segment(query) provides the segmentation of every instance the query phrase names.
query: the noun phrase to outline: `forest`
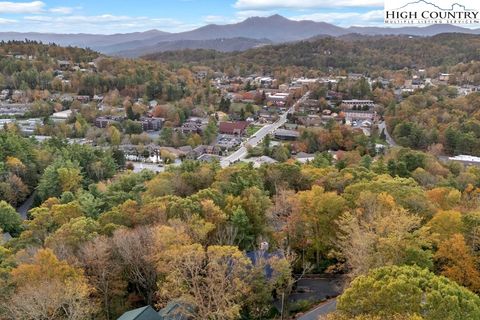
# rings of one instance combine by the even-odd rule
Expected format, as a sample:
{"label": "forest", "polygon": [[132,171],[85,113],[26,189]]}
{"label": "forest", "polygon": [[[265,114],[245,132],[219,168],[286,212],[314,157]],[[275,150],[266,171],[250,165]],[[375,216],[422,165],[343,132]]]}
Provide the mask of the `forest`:
{"label": "forest", "polygon": [[385,70],[400,70],[404,68],[424,68],[441,66],[445,68],[461,63],[468,63],[479,58],[480,53],[478,49],[480,39],[476,35],[458,34],[441,34],[433,37],[383,36],[367,36],[353,35],[336,38],[326,37],[291,43],[262,47],[248,50],[244,52],[221,53],[210,50],[189,50],[165,52],[148,55],[143,58],[150,60],[154,60],[175,65],[186,64],[208,66],[214,70],[221,70],[228,73],[236,72],[243,76],[253,73],[271,73],[280,67],[295,67],[305,70],[316,70],[326,73],[332,70],[370,74]]}
{"label": "forest", "polygon": [[455,91],[444,86],[437,88],[431,88],[427,90],[421,90],[408,97],[399,104],[386,109],[386,117],[389,128],[398,143],[403,146],[425,150],[430,149],[439,154],[456,155],[461,154],[480,155],[480,146],[478,142],[480,135],[480,120],[478,111],[480,106],[480,95],[476,93],[465,96],[458,97]]}
{"label": "forest", "polygon": [[[373,162],[366,159],[338,166],[325,154],[319,154],[312,163],[302,165],[291,160],[254,169],[250,164],[239,164],[222,170],[218,165],[188,161],[163,173],[118,171],[122,166],[113,152],[96,152],[86,146],[62,144],[59,140],[36,145],[14,133],[2,132],[2,156],[9,164],[3,176],[16,176],[28,186],[31,177],[38,179],[37,206],[29,212],[29,219],[22,222],[11,205],[4,201],[0,203],[0,227],[16,236],[0,249],[1,315],[7,319],[43,319],[47,315],[56,319],[84,319],[92,316],[99,319],[113,319],[126,310],[147,304],[160,308],[170,301],[183,301],[196,307],[195,319],[265,319],[276,315],[271,306],[274,298],[291,292],[295,280],[291,275],[306,272],[345,273],[353,282],[339,299],[338,312],[328,316],[333,319],[372,319],[396,316],[400,319],[438,319],[438,311],[449,313],[452,319],[476,319],[480,314],[480,272],[478,268],[480,171],[475,167],[465,167],[439,162],[432,154],[401,148],[393,149]],[[261,264],[253,264],[244,253],[256,250],[261,242],[268,242],[271,250],[282,254],[271,256]],[[372,295],[364,294],[381,283],[398,289]],[[418,292],[400,305],[397,297],[411,290]],[[273,272],[267,277],[263,270],[266,263]],[[399,283],[398,278],[407,277],[411,282]],[[375,298],[392,303],[377,303]],[[458,304],[445,303],[455,298]],[[416,280],[425,284],[418,288]],[[211,299],[207,308],[204,299]]]}

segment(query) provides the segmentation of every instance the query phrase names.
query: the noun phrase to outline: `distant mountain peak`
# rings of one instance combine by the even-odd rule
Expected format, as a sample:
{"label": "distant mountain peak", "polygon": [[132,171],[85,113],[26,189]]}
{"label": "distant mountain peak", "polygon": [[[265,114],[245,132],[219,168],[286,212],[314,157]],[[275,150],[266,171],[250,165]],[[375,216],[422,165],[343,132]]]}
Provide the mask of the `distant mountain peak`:
{"label": "distant mountain peak", "polygon": [[465,11],[472,11],[472,9],[467,9],[466,6],[458,3],[457,2],[452,4],[450,8],[443,8],[429,1],[423,0],[416,0],[418,1],[413,1],[406,4],[395,10],[400,10],[408,7],[413,5],[417,5],[420,4],[432,6],[440,10],[445,11],[453,11],[457,6]]}

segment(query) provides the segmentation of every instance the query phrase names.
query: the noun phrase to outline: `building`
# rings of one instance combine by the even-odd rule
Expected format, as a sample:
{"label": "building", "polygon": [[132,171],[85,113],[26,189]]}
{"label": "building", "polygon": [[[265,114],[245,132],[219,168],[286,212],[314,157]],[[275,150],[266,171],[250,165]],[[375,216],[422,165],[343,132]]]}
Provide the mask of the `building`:
{"label": "building", "polygon": [[282,106],[286,105],[290,96],[290,93],[282,93],[278,92],[280,93],[267,93],[266,96],[266,101],[270,103],[278,106]]}
{"label": "building", "polygon": [[206,127],[206,124],[199,120],[187,120],[186,122],[182,124],[183,125],[175,130],[182,132],[184,134],[189,134],[196,133],[201,134]]}
{"label": "building", "polygon": [[295,140],[299,138],[300,134],[298,131],[292,130],[281,129],[277,129],[274,133],[275,138],[279,140],[291,140],[289,141]]}
{"label": "building", "polygon": [[214,155],[219,155],[221,151],[220,147],[216,146],[206,145],[199,145],[191,150],[187,155],[187,158],[193,159],[197,159],[203,155],[205,154]]}
{"label": "building", "polygon": [[278,162],[278,161],[270,157],[266,156],[259,156],[261,157],[256,157],[248,158],[242,161],[249,163],[252,163],[254,168],[258,168],[262,166],[264,164],[274,164]]}
{"label": "building", "polygon": [[78,95],[74,97],[74,99],[82,103],[86,103],[90,102],[90,96],[86,95]]}
{"label": "building", "polygon": [[470,165],[480,166],[480,157],[473,156],[469,155],[460,155],[453,157],[449,157],[448,160],[462,163],[462,164],[467,166]]}
{"label": "building", "polygon": [[196,307],[191,304],[177,299],[169,302],[168,303],[165,308],[161,309],[158,313],[162,320],[191,320],[195,317],[196,311]]}
{"label": "building", "polygon": [[165,319],[163,318],[150,306],[147,306],[143,307],[132,310],[126,312],[120,317],[116,320],[161,320]]}
{"label": "building", "polygon": [[247,127],[248,127],[249,123],[245,121],[237,121],[235,122],[220,122],[219,127],[219,133],[223,134],[240,135],[244,135]]}
{"label": "building", "polygon": [[298,162],[303,163],[307,163],[313,161],[315,158],[315,154],[313,154],[302,152],[300,152],[294,157]]}
{"label": "building", "polygon": [[366,111],[360,110],[346,110],[345,112],[344,110],[345,120],[348,121],[353,122],[351,121],[366,120],[372,121],[374,120],[376,115],[375,111],[367,110]]}
{"label": "building", "polygon": [[97,117],[95,120],[95,126],[99,128],[105,128],[115,123],[120,123],[123,119],[122,117],[108,116],[103,116],[101,117]]}
{"label": "building", "polygon": [[142,126],[143,131],[158,131],[162,128],[164,120],[163,118],[158,118],[154,117],[152,118],[142,117],[140,120],[140,122]]}
{"label": "building", "polygon": [[443,81],[448,82],[450,78],[450,74],[446,73],[440,73],[439,76],[439,81]]}
{"label": "building", "polygon": [[353,99],[351,100],[342,100],[342,105],[346,108],[350,109],[359,108],[365,108],[363,107],[371,108],[375,107],[375,103],[371,100],[363,100]]}
{"label": "building", "polygon": [[58,112],[52,114],[50,117],[51,120],[55,122],[65,122],[72,116],[73,112],[72,110],[66,110]]}

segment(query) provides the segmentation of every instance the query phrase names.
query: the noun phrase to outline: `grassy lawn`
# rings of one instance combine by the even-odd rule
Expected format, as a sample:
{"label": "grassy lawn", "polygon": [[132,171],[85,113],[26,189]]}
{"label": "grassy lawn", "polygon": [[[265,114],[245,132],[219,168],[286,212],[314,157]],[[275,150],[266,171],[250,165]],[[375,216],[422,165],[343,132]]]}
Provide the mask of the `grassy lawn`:
{"label": "grassy lawn", "polygon": [[[242,108],[243,108],[245,111],[247,103],[232,103],[230,107],[230,112],[239,113]],[[261,109],[261,107],[257,105],[253,104],[252,104],[255,112]]]}
{"label": "grassy lawn", "polygon": [[256,133],[258,130],[262,128],[262,126],[254,126],[252,125],[248,127],[246,131],[247,132],[247,136],[249,136],[249,137]]}

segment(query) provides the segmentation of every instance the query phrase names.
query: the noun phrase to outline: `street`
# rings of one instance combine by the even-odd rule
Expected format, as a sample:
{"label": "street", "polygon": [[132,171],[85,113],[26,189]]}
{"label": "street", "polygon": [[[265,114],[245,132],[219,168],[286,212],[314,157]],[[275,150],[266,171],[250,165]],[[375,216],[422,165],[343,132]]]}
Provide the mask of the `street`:
{"label": "street", "polygon": [[383,131],[385,134],[387,143],[392,147],[398,146],[394,140],[390,135],[386,127],[385,121],[381,121],[378,126],[380,134]]}
{"label": "street", "polygon": [[328,314],[336,310],[336,306],[337,302],[335,298],[323,303],[314,309],[301,316],[296,319],[299,320],[318,320],[320,316],[323,316]]}
{"label": "street", "polygon": [[236,151],[230,155],[224,158],[220,161],[221,167],[224,168],[246,157],[248,153],[247,146],[255,147],[269,134],[271,134],[286,123],[288,114],[292,113],[295,109],[295,108],[309,97],[310,93],[311,92],[307,92],[288,110],[283,114],[280,117],[276,122],[272,124],[266,125],[258,131],[251,137]]}

